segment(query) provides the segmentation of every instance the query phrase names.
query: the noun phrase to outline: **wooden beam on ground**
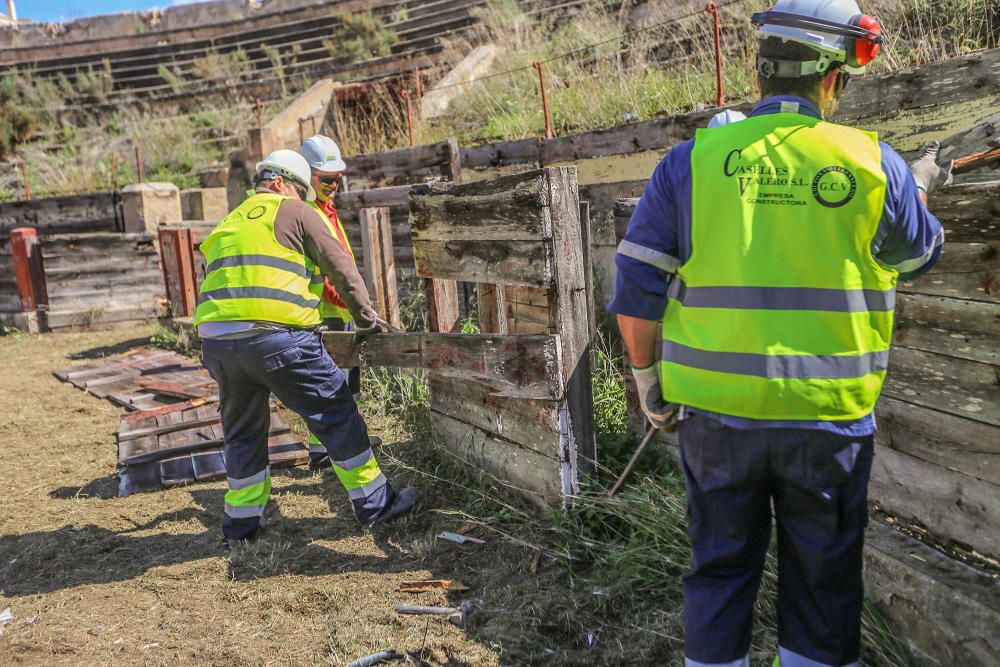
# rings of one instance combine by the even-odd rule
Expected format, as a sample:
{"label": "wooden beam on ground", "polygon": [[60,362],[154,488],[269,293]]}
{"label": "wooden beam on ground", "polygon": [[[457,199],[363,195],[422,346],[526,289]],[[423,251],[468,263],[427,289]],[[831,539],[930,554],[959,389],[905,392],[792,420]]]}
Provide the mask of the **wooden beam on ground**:
{"label": "wooden beam on ground", "polygon": [[353,333],[328,332],[323,334],[324,345],[337,364],[342,367],[354,367],[362,364],[403,368],[421,368],[434,371],[444,376],[480,383],[493,395],[524,398],[557,399],[562,397],[563,385],[559,370],[559,353],[556,338],[550,335],[514,335],[415,333],[390,333],[366,336],[359,343]]}
{"label": "wooden beam on ground", "polygon": [[402,328],[399,309],[397,277],[393,248],[392,233],[388,208],[361,208],[359,215],[365,271],[367,282],[374,301],[374,306],[380,317],[397,328]]}

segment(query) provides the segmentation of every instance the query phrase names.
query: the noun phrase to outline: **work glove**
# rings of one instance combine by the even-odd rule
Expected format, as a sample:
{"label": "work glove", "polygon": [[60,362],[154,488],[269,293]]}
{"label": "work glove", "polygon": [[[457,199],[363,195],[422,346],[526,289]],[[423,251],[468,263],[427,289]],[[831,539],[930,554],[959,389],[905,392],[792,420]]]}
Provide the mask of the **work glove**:
{"label": "work glove", "polygon": [[919,158],[910,165],[916,183],[918,188],[929,194],[941,186],[952,184],[952,175],[953,161],[949,161],[944,165],[939,165],[937,159],[940,148],[940,142],[934,141],[927,145]]}
{"label": "work glove", "polygon": [[356,339],[367,335],[384,333],[385,329],[377,321],[373,321],[367,326],[362,327],[360,326],[355,326],[355,333]]}
{"label": "work glove", "polygon": [[679,405],[668,403],[663,400],[659,379],[657,366],[655,363],[643,368],[636,368],[632,365],[631,370],[637,386],[638,394],[642,410],[654,428],[661,428],[672,426],[676,421]]}

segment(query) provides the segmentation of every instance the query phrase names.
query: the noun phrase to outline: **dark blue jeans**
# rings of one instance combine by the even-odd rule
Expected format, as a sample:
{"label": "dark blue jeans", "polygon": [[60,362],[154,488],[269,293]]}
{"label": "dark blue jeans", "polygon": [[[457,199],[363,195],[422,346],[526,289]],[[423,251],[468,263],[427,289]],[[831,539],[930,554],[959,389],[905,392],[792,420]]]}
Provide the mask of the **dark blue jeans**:
{"label": "dark blue jeans", "polygon": [[873,453],[873,436],[849,437],[811,429],[734,430],[711,418],[695,413],[681,422],[679,433],[683,469],[687,483],[689,532],[692,545],[692,565],[683,582],[686,627],[685,654],[691,664],[727,664],[747,656],[750,647],[752,614],[770,539],[773,507],[776,526],[779,573],[777,609],[782,664],[802,664],[801,657],[826,665],[847,665],[858,661],[863,590],[862,573],[863,532],[867,522],[867,488]]}
{"label": "dark blue jeans", "polygon": [[[344,372],[336,366],[323,346],[319,332],[276,330],[249,337],[229,340],[205,339],[202,343],[202,363],[219,385],[221,421],[223,426],[227,475],[233,488],[232,480],[248,479],[268,469],[269,398],[272,393],[287,407],[302,416],[311,432],[324,444],[332,460],[344,462],[363,457],[370,449],[367,427],[358,410]],[[393,491],[388,482],[363,496],[351,499],[358,520],[367,525],[391,502]],[[227,539],[242,539],[254,533],[259,525],[259,517],[230,516],[228,509],[223,521],[223,533]]]}

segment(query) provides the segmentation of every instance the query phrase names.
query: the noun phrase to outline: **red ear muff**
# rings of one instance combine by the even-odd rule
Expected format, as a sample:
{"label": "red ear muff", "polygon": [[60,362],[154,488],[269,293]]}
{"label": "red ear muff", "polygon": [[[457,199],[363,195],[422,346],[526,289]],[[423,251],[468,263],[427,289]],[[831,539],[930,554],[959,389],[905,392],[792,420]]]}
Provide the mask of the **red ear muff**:
{"label": "red ear muff", "polygon": [[[854,67],[862,67],[873,61],[880,51],[880,44],[875,38],[869,39],[858,38],[845,40],[847,65]],[[881,27],[877,19],[871,16],[862,14],[855,17],[851,20],[851,25],[860,28],[869,34],[881,36]]]}

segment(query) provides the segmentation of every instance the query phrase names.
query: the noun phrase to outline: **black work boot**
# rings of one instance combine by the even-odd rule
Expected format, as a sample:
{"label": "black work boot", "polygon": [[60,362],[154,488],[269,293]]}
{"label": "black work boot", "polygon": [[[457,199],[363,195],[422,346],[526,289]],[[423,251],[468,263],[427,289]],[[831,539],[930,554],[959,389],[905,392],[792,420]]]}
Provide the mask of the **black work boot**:
{"label": "black work boot", "polygon": [[241,546],[243,546],[254,542],[266,532],[267,524],[266,515],[261,515],[257,529],[249,535],[241,539],[225,539],[228,550],[234,550]]}
{"label": "black work boot", "polygon": [[383,525],[392,521],[410,512],[421,497],[419,490],[415,487],[410,486],[404,488],[396,493],[391,504],[368,526],[373,529],[378,529]]}

